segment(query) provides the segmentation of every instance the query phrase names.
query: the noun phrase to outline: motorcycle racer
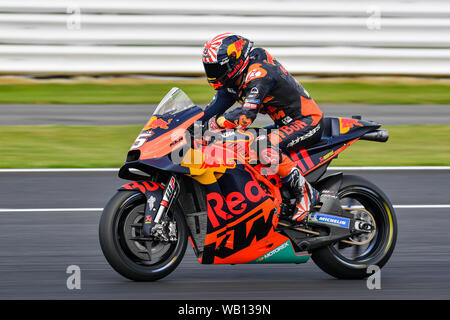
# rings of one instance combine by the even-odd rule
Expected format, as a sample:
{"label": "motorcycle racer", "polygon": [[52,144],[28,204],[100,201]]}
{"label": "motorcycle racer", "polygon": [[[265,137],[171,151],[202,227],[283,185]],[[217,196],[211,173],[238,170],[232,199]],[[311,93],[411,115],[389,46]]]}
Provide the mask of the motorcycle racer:
{"label": "motorcycle racer", "polygon": [[[273,157],[277,153],[278,165],[277,173],[296,198],[296,210],[291,218],[294,223],[302,221],[313,206],[318,202],[319,194],[306,180],[302,175],[300,170],[287,154],[313,144],[320,141],[323,130],[322,118],[323,113],[308,93],[282,65],[263,48],[254,48],[251,41],[241,36],[230,33],[224,33],[213,38],[204,45],[202,59],[208,82],[217,92],[213,99],[206,109],[202,121],[209,121],[211,129],[224,128],[230,129],[237,128],[245,128],[253,122],[259,113],[268,114],[275,123],[265,129],[274,129],[267,135],[268,141],[272,146],[277,146],[281,152],[266,152],[262,157]],[[241,106],[225,113],[235,102],[239,102]],[[265,161],[272,162],[272,158]]]}

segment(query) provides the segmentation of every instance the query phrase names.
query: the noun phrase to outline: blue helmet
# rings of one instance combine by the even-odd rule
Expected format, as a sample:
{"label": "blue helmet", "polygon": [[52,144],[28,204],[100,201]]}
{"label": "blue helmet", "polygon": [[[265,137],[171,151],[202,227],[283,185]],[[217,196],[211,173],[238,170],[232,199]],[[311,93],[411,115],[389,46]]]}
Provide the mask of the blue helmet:
{"label": "blue helmet", "polygon": [[241,36],[230,33],[224,33],[215,37],[206,43],[203,48],[202,60],[207,78],[209,84],[216,90],[226,87],[232,87],[241,74],[245,71],[249,63],[249,55],[254,43]]}

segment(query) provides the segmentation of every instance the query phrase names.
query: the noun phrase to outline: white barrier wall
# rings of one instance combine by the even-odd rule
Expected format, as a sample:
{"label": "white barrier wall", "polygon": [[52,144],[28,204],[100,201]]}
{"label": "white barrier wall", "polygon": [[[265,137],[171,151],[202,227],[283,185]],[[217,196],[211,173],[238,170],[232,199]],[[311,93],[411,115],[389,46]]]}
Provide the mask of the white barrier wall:
{"label": "white barrier wall", "polygon": [[231,0],[224,2],[203,1],[101,0],[11,0],[0,2],[0,73],[7,74],[41,73],[48,74],[97,74],[110,73],[199,75],[203,73],[200,56],[202,46],[210,37],[223,32],[236,32],[252,39],[256,45],[265,47],[294,74],[335,75],[405,75],[450,76],[450,1],[375,1],[353,0],[331,1],[322,0],[294,1],[241,1]]}

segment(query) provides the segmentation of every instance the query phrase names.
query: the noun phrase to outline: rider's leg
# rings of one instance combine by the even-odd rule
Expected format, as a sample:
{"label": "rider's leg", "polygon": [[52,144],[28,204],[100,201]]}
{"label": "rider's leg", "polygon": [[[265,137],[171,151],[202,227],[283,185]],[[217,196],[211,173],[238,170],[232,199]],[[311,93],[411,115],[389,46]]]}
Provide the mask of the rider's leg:
{"label": "rider's leg", "polygon": [[322,132],[322,124],[321,120],[316,126],[311,126],[312,120],[308,118],[301,122],[296,121],[292,125],[280,128],[279,130],[270,131],[268,135],[268,139],[264,139],[265,134],[261,135],[258,132],[258,137],[257,141],[265,143],[264,147],[258,146],[259,154],[258,156],[263,164],[273,166],[276,162],[275,171],[281,178],[284,185],[288,187],[292,195],[294,195],[296,200],[296,208],[291,218],[296,222],[303,220],[311,209],[319,201],[319,192],[310,185],[303,176],[300,170],[292,159],[285,154],[293,150],[297,150],[320,140]]}
{"label": "rider's leg", "polygon": [[[298,222],[304,219],[313,206],[319,201],[319,193],[306,180],[302,175],[301,171],[289,157],[285,155],[281,162],[279,174],[283,181],[290,189],[296,198],[296,204],[297,208],[292,217],[293,220]],[[323,123],[321,119],[318,123],[314,123],[312,117],[306,117],[301,120],[293,121],[291,125],[287,125],[280,128],[279,133],[280,138],[279,147],[283,153],[288,154],[318,142],[321,138],[323,130]]]}
{"label": "rider's leg", "polygon": [[303,220],[311,210],[314,205],[318,203],[319,199],[319,192],[310,185],[302,175],[300,170],[292,160],[286,154],[281,154],[281,161],[278,167],[278,174],[282,179],[283,184],[287,186],[296,199],[296,208],[291,218],[294,222],[299,222]]}

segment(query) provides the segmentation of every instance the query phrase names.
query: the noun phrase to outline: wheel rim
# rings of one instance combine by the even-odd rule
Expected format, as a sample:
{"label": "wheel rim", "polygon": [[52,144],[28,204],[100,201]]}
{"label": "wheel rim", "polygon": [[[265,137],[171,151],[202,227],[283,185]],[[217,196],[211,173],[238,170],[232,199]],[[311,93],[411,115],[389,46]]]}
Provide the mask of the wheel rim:
{"label": "wheel rim", "polygon": [[[175,261],[177,248],[180,242],[142,241],[138,241],[130,238],[140,237],[142,228],[137,226],[144,220],[145,197],[139,194],[136,194],[127,199],[121,207],[116,217],[114,227],[116,246],[119,250],[120,254],[136,267],[143,268],[153,272],[169,267]],[[177,236],[180,240],[180,231],[177,227]],[[169,212],[169,217],[174,217],[173,213]],[[151,258],[148,254],[149,250],[151,253]]]}
{"label": "wheel rim", "polygon": [[382,197],[372,190],[361,186],[353,186],[342,189],[339,193],[340,202],[346,207],[351,207],[355,208],[362,207],[370,213],[376,227],[375,233],[370,241],[366,244],[361,246],[357,245],[350,245],[339,242],[330,247],[332,252],[335,257],[345,264],[360,267],[364,267],[368,265],[375,264],[382,259],[389,248],[392,240],[392,219],[390,216],[390,211],[388,206],[382,198]]}

